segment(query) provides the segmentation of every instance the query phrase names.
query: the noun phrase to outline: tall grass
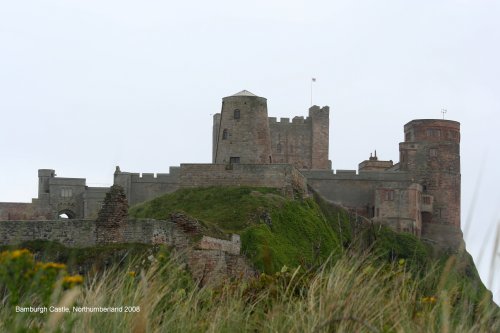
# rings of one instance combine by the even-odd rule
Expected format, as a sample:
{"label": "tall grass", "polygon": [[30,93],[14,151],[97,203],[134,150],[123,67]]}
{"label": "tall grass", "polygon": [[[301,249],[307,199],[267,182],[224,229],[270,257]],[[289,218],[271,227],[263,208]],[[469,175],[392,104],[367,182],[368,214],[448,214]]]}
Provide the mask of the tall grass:
{"label": "tall grass", "polygon": [[[450,273],[456,265],[454,256],[442,267],[436,264],[424,274],[415,274],[409,271],[404,260],[390,264],[383,264],[372,257],[347,252],[334,262],[329,261],[314,271],[284,268],[278,273],[271,275],[262,274],[258,279],[247,281],[227,281],[218,287],[206,288],[197,286],[175,258],[158,257],[150,266],[138,272],[134,265],[127,268],[113,267],[94,277],[87,277],[85,284],[79,289],[73,288],[53,298],[54,305],[100,307],[139,306],[141,312],[123,313],[16,314],[8,302],[8,295],[0,302],[0,331],[25,332],[266,332],[500,332],[500,321],[497,310],[488,297],[477,301],[467,297],[459,283],[449,283]],[[24,302],[29,302],[30,295],[26,293]]]}

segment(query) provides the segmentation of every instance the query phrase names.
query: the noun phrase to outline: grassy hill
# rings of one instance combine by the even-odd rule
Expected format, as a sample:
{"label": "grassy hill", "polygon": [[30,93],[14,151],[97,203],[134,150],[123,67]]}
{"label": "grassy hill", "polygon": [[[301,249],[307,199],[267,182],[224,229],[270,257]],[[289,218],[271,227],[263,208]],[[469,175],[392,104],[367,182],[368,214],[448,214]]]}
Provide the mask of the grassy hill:
{"label": "grassy hill", "polygon": [[130,208],[130,216],[140,218],[168,219],[171,213],[182,212],[200,221],[207,229],[207,233],[218,237],[230,233],[241,234],[242,250],[259,270],[268,273],[279,271],[283,266],[294,267],[298,266],[309,267],[322,263],[330,256],[337,257],[354,245],[372,249],[377,256],[394,260],[406,259],[417,267],[425,264],[429,256],[430,250],[410,234],[398,234],[385,227],[370,227],[351,216],[343,209],[328,203],[317,196],[295,200],[283,197],[278,190],[267,188],[229,187],[211,187],[195,189],[183,189]]}
{"label": "grassy hill", "polygon": [[[180,190],[131,208],[130,216],[140,218],[168,219],[171,213],[181,212],[200,221],[207,235],[226,237],[233,232],[241,235],[243,253],[261,273],[257,279],[246,281],[236,279],[214,288],[198,288],[181,263],[164,249],[156,250],[144,245],[127,244],[85,249],[66,249],[60,245],[37,242],[22,245],[37,253],[36,260],[62,260],[73,266],[81,266],[93,261],[105,261],[112,265],[97,265],[102,274],[87,275],[81,288],[64,290],[56,284],[51,300],[56,303],[109,307],[124,305],[140,307],[140,312],[119,314],[70,313],[60,316],[21,313],[13,315],[9,290],[16,291],[17,275],[4,274],[3,268],[18,270],[26,268],[28,263],[34,267],[51,267],[42,263],[33,263],[28,254],[9,248],[0,257],[0,292],[0,331],[25,332],[69,332],[73,331],[140,332],[371,332],[492,332],[500,330],[500,318],[498,310],[480,279],[470,255],[463,251],[453,254],[434,256],[431,248],[410,234],[399,233],[351,215],[343,209],[326,202],[317,196],[293,200],[282,196],[279,191],[267,188],[225,187]],[[27,283],[23,295],[16,304],[35,306],[40,288],[31,289]],[[11,283],[2,284],[2,277]],[[14,257],[23,255],[24,261]]]}

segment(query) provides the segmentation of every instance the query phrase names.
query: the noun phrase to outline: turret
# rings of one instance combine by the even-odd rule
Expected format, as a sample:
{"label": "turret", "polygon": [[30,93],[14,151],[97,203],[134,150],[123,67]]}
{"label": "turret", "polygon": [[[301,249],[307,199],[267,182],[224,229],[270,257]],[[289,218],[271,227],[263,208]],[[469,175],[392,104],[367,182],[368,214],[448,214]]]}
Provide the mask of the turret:
{"label": "turret", "polygon": [[245,90],[234,95],[223,98],[221,115],[214,116],[214,122],[220,121],[218,125],[214,123],[214,130],[217,130],[217,134],[214,134],[214,147],[213,162],[220,164],[231,163],[254,164],[267,164],[272,163],[271,144],[267,108],[267,99],[257,96]]}
{"label": "turret", "polygon": [[312,154],[311,159],[311,169],[331,169],[331,161],[328,160],[329,142],[329,107],[325,106],[321,108],[315,105],[309,109],[309,116],[311,120],[312,127],[311,131],[312,135],[311,146],[312,144],[311,151]]}
{"label": "turret", "polygon": [[460,223],[460,123],[455,121],[434,119],[412,120],[404,126],[405,141],[400,144],[400,170],[409,172],[412,178],[422,186],[423,196],[433,196],[433,212],[422,212],[422,225],[424,233],[428,224],[450,225],[460,229]]}
{"label": "turret", "polygon": [[48,200],[49,188],[49,179],[55,177],[55,170],[51,169],[39,169],[38,172],[39,183],[38,190],[38,199],[42,200],[44,199]]}

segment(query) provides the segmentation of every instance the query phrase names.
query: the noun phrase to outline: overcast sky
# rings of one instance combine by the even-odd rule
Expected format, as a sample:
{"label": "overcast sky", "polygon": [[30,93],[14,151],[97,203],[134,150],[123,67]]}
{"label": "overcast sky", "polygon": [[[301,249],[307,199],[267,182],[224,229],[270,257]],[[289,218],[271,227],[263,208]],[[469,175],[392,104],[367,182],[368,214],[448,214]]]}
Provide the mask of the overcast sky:
{"label": "overcast sky", "polygon": [[[313,88],[313,104],[331,106],[330,155],[334,169],[354,169],[376,149],[380,159],[399,161],[398,143],[403,140],[403,125],[414,118],[442,118],[441,109],[447,108],[446,118],[461,122],[462,192],[462,227],[469,252],[473,255],[485,283],[494,291],[496,302],[500,301],[500,256],[493,240],[500,224],[500,161],[497,136],[500,125],[500,3],[493,0],[376,0],[342,1],[256,0],[250,1],[56,0],[34,1],[0,1],[0,201],[28,201],[37,196],[37,168],[53,168],[59,176],[87,178],[88,186],[110,186],[116,164],[125,172],[168,172],[168,168],[186,162],[211,162],[212,115],[220,111],[221,98],[245,89],[268,99],[269,115],[279,117],[306,116],[310,101],[311,77],[317,78]],[[496,258],[496,270],[491,270],[492,256]]]}

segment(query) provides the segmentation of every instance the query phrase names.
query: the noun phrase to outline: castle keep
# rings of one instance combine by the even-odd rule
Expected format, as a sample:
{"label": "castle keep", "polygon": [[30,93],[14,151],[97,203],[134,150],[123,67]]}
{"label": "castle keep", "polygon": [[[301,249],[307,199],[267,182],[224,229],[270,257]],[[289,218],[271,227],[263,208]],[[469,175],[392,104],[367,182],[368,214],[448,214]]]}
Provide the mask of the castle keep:
{"label": "castle keep", "polygon": [[[457,248],[461,240],[460,219],[460,125],[457,121],[430,119],[412,120],[404,126],[404,141],[399,144],[400,157],[398,162],[379,160],[376,153],[360,163],[357,170],[333,170],[328,156],[329,142],[329,107],[311,106],[308,117],[280,118],[268,117],[267,100],[244,90],[234,95],[223,98],[221,112],[213,116],[213,143],[212,164],[182,164],[178,167],[171,167],[168,173],[148,174],[124,172],[116,167],[113,183],[122,187],[130,205],[134,205],[181,188],[204,186],[261,186],[281,188],[284,194],[292,196],[298,192],[306,194],[309,187],[327,200],[342,206],[363,219],[383,223],[400,232],[408,232],[427,240],[443,248]],[[54,170],[42,169],[38,171],[39,179],[38,197],[30,203],[0,203],[0,220],[52,220],[64,213],[70,219],[95,219],[109,188],[88,187],[84,178],[68,178],[56,177]]]}

